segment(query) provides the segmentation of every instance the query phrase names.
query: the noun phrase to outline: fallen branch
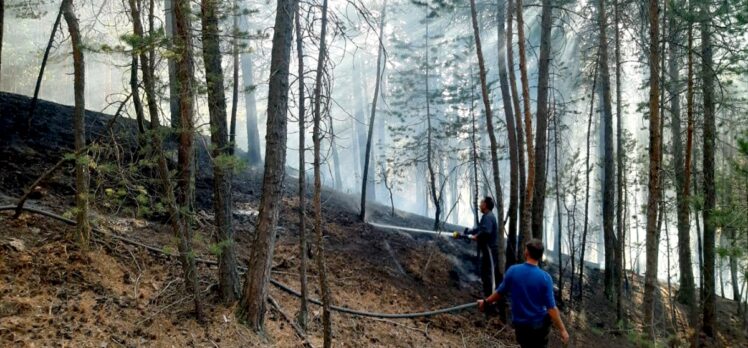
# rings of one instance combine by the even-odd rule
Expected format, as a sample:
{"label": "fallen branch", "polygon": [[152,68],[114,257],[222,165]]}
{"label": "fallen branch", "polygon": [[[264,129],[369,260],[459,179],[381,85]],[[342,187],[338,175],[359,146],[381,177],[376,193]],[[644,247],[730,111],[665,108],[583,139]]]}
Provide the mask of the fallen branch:
{"label": "fallen branch", "polygon": [[298,325],[288,314],[284,312],[276,300],[272,296],[268,295],[268,301],[273,307],[277,311],[282,315],[287,322],[291,325],[298,337],[302,340],[302,344],[306,347],[313,348],[312,344],[310,343],[302,329]]}

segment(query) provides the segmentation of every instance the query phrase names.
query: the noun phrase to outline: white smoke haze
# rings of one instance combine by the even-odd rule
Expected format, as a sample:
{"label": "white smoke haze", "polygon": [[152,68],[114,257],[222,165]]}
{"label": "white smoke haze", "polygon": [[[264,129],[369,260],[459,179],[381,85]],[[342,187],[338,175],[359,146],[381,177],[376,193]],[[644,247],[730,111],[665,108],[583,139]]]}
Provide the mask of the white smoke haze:
{"label": "white smoke haze", "polygon": [[[485,183],[491,176],[487,138],[479,87],[475,87],[473,106],[458,100],[457,93],[468,93],[478,81],[467,2],[450,3],[448,8],[426,7],[411,1],[389,1],[383,41],[387,56],[380,100],[378,104],[371,160],[373,182],[369,198],[385,207],[390,205],[389,190],[384,186],[382,172],[387,172],[392,189],[395,209],[432,217],[434,213],[424,161],[425,155],[410,147],[424,138],[426,92],[405,77],[429,72],[430,102],[435,131],[441,137],[434,156],[441,179],[445,181],[443,218],[456,205],[446,222],[463,226],[474,226],[469,133],[448,130],[448,124],[471,118],[471,108],[478,121],[481,162],[479,178],[480,196],[490,195]],[[361,191],[363,150],[360,141],[368,127],[375,81],[378,44],[377,29],[383,2],[332,0],[329,5],[337,24],[332,25],[328,64],[331,91],[326,129],[334,127],[335,136],[325,135],[323,183],[355,196]],[[584,28],[590,25],[586,0],[563,4],[568,11],[554,10],[555,25],[552,40],[552,100],[557,101],[562,130],[559,166],[565,181],[575,173],[583,176],[592,64],[595,52]],[[87,109],[112,113],[129,92],[130,53],[120,36],[133,33],[128,13],[120,1],[92,0],[75,3],[86,45]],[[622,90],[624,127],[634,148],[616,151],[627,151],[629,184],[626,268],[644,273],[644,207],[647,199],[646,182],[634,181],[633,177],[646,170],[648,136],[645,104],[649,93],[644,87],[650,77],[637,36],[642,28],[625,27],[622,31]],[[39,67],[60,4],[41,0],[6,0],[6,18],[0,90],[32,97]],[[251,35],[241,55],[251,55],[262,155],[264,150],[268,73],[275,5],[273,1],[239,1],[241,8],[249,10],[245,31]],[[509,198],[509,168],[508,147],[498,81],[495,2],[479,2],[481,33],[501,155],[500,169],[505,208]],[[591,143],[590,228],[587,261],[602,266],[602,136],[598,93],[593,119]],[[73,105],[73,81],[70,43],[64,23],[55,37],[39,98],[69,105]],[[534,114],[540,8],[531,1],[526,4],[525,16],[532,105]],[[298,130],[296,55],[294,51],[292,65],[287,165],[298,173],[298,131],[308,132],[307,139],[311,139],[311,129]],[[556,254],[556,210],[565,208],[556,206],[552,143],[550,146],[544,236],[550,253]],[[312,92],[316,64],[318,21],[304,40],[307,98]],[[247,107],[243,87],[238,102],[237,145],[247,151]],[[746,74],[728,74],[721,79],[734,81],[724,87],[727,95],[744,96],[748,93]],[[207,97],[198,94],[197,108],[199,131],[208,133]],[[671,248],[677,245],[675,211],[666,218],[662,233],[669,233]],[[226,86],[231,89],[232,62],[229,36],[224,42]],[[169,122],[168,87],[162,89],[161,111],[164,125]],[[660,245],[660,279],[667,278],[665,237]],[[160,28],[164,22],[164,1],[156,1],[156,28]],[[695,228],[691,230],[695,275],[698,282],[699,274]],[[158,74],[162,86],[169,82],[166,61],[159,61]],[[336,183],[331,139],[338,153],[341,182]],[[196,51],[196,79],[204,82],[200,52]],[[671,251],[672,277],[677,282],[677,251]],[[426,19],[428,13],[429,58],[426,62]],[[311,101],[307,100],[307,120],[311,119]],[[718,116],[726,117],[730,110],[718,109]],[[225,20],[224,33],[229,33],[231,20]],[[562,205],[571,203],[571,196],[562,197]],[[748,43],[748,33],[741,34],[742,44]],[[124,110],[134,119],[132,105]],[[568,240],[563,242],[563,253],[568,253]],[[408,126],[409,130],[398,133],[395,129]],[[357,200],[352,200],[353,210],[358,210]],[[731,287],[726,287],[727,298],[731,296]]]}

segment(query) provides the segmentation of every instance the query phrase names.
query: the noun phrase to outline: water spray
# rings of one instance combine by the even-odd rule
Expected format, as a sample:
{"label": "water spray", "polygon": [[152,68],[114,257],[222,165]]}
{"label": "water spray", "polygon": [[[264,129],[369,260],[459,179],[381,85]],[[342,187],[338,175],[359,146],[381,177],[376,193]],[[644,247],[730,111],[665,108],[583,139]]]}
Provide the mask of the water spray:
{"label": "water spray", "polygon": [[430,234],[445,237],[443,238],[463,239],[470,240],[469,236],[466,235],[457,231],[450,232],[444,231],[437,231],[407,227],[398,226],[381,224],[378,223],[368,222],[369,225],[382,229],[402,231],[419,233]]}

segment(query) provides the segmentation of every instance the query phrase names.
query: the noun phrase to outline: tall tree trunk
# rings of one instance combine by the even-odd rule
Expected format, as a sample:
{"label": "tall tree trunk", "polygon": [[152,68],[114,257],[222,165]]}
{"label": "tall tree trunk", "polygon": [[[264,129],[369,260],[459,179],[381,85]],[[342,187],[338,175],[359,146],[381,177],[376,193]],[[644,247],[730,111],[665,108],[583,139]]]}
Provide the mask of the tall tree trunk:
{"label": "tall tree trunk", "polygon": [[217,0],[201,0],[202,20],[203,55],[208,96],[208,106],[210,118],[211,142],[213,153],[213,178],[214,212],[217,232],[216,237],[216,242],[220,249],[219,258],[219,285],[222,299],[227,303],[233,302],[239,297],[240,285],[236,262],[236,254],[233,234],[232,210],[233,206],[231,184],[233,167],[231,159],[231,152],[232,144],[229,140],[226,109],[227,107],[224,86],[224,77],[221,62],[220,42],[217,12]]}
{"label": "tall tree trunk", "polygon": [[[5,7],[4,0],[0,0],[0,71],[1,73],[2,61],[2,53],[3,43],[4,25],[4,21]],[[1,74],[0,72],[0,84],[1,82]]]}
{"label": "tall tree trunk", "polygon": [[547,138],[549,113],[548,96],[551,59],[550,55],[551,45],[552,13],[551,0],[542,0],[540,44],[540,50],[538,66],[537,108],[536,119],[537,125],[536,132],[534,164],[535,170],[532,204],[532,230],[533,238],[543,239],[544,212],[546,191],[547,153]]}
{"label": "tall tree trunk", "polygon": [[470,65],[471,93],[470,101],[471,129],[471,150],[472,170],[473,172],[471,177],[472,179],[471,185],[472,193],[472,202],[471,202],[474,218],[474,225],[477,226],[479,222],[478,210],[479,188],[478,163],[479,159],[478,154],[477,126],[474,101],[475,97],[474,96],[475,93],[472,64]]}
{"label": "tall tree trunk", "polygon": [[131,72],[130,79],[130,85],[131,91],[133,98],[133,105],[135,110],[136,116],[136,120],[139,134],[143,134],[146,130],[144,113],[142,101],[140,95],[138,77],[138,72],[139,66],[137,49],[133,47],[132,54]]}
{"label": "tall tree trunk", "polygon": [[532,238],[532,214],[533,196],[535,181],[535,152],[533,148],[533,141],[532,118],[530,107],[529,83],[528,79],[526,55],[526,47],[524,31],[523,9],[522,0],[517,0],[516,8],[519,51],[519,62],[522,90],[524,113],[524,121],[526,138],[527,158],[527,174],[524,203],[521,212],[521,229],[523,244]]}
{"label": "tall tree trunk", "polygon": [[[425,87],[426,106],[427,126],[427,154],[426,163],[429,177],[430,189],[430,197],[434,205],[435,211],[433,230],[436,231],[440,229],[441,205],[441,191],[437,182],[435,169],[433,163],[433,139],[430,106],[430,92],[429,88],[430,82],[430,69],[429,54],[430,50],[429,39],[429,17],[426,20],[426,33],[425,58],[426,64]],[[428,205],[425,209],[428,210]]]}
{"label": "tall tree trunk", "polygon": [[268,113],[265,161],[262,194],[256,228],[248,263],[248,270],[245,274],[245,285],[236,315],[258,333],[264,331],[264,315],[267,296],[267,285],[269,281],[273,255],[279,211],[282,204],[283,184],[285,172],[287,129],[287,110],[288,102],[290,53],[293,36],[294,17],[298,9],[298,0],[279,0],[277,6],[272,47],[268,97]]}
{"label": "tall tree trunk", "polygon": [[558,120],[559,116],[555,111],[555,105],[552,120],[553,120],[554,140],[554,169],[556,201],[557,229],[556,241],[557,255],[558,259],[557,262],[559,273],[558,285],[560,290],[560,296],[561,302],[563,302],[564,274],[562,247],[562,230],[561,195],[560,190],[561,184],[559,176],[559,161],[558,156],[559,138],[559,124]]}
{"label": "tall tree trunk", "polygon": [[377,64],[374,94],[371,109],[371,114],[368,125],[369,126],[364,159],[361,200],[360,218],[361,222],[366,220],[366,211],[367,189],[370,185],[369,180],[374,179],[369,177],[370,167],[370,160],[372,148],[372,140],[373,136],[377,104],[380,90],[381,79],[384,71],[382,64],[383,55],[384,51],[383,34],[385,19],[387,2],[385,0],[382,9],[379,27],[379,40],[377,60]]}
{"label": "tall tree trunk", "polygon": [[[178,90],[180,106],[180,127],[178,132],[180,145],[178,153],[178,160],[179,164],[177,185],[179,189],[177,196],[178,203],[181,207],[189,210],[191,198],[193,194],[192,180],[193,176],[194,139],[194,93],[193,89],[194,63],[192,43],[191,10],[188,3],[179,3],[174,7],[175,25],[175,45],[179,58],[176,63],[176,76],[178,83]],[[141,63],[145,60],[141,58]]]}
{"label": "tall tree trunk", "polygon": [[617,235],[615,241],[615,274],[616,304],[617,320],[626,326],[623,302],[624,254],[624,238],[625,234],[624,217],[624,208],[625,204],[624,191],[624,149],[623,140],[622,85],[621,60],[620,17],[621,5],[620,0],[616,0],[615,5],[614,25],[615,41],[615,53],[616,95],[616,151],[617,169],[616,188],[617,195],[616,204],[616,209]]}
{"label": "tall tree trunk", "polygon": [[[36,107],[41,86],[49,55],[58,29],[60,25],[60,21],[63,14],[63,6],[66,2],[62,1],[61,5],[53,26],[43,57],[39,73],[37,77],[33,98],[32,98],[27,119],[27,124],[26,131],[30,130]],[[16,122],[20,123],[20,117]]]}
{"label": "tall tree trunk", "polygon": [[603,115],[604,151],[603,190],[602,196],[604,248],[605,259],[604,282],[604,292],[608,300],[614,301],[616,290],[614,286],[615,270],[615,243],[614,224],[615,182],[614,178],[615,166],[613,152],[613,122],[610,81],[610,72],[608,64],[608,52],[607,19],[605,0],[598,0],[598,23],[599,27],[600,69],[602,93]]}
{"label": "tall tree trunk", "polygon": [[674,13],[669,16],[670,25],[669,42],[669,66],[668,66],[670,82],[668,86],[671,102],[671,123],[672,147],[677,206],[678,247],[680,278],[680,284],[677,296],[679,302],[689,307],[689,315],[693,313],[695,301],[695,289],[691,256],[689,206],[685,175],[689,170],[684,163],[684,153],[681,132],[681,117],[680,94],[681,87],[678,62],[680,41],[677,28],[677,18]]}
{"label": "tall tree trunk", "polygon": [[238,0],[233,0],[232,5],[232,15],[233,19],[232,26],[232,83],[232,101],[230,117],[229,134],[230,151],[232,155],[235,153],[236,145],[236,130],[238,106],[239,84],[239,45],[238,40],[239,32],[238,17],[239,19]]}
{"label": "tall tree trunk", "polygon": [[342,190],[342,178],[340,165],[340,161],[337,147],[336,134],[333,126],[334,120],[329,112],[327,113],[329,124],[330,145],[332,156],[332,160],[334,175],[334,189],[340,191]]}
{"label": "tall tree trunk", "polygon": [[[498,146],[496,137],[494,131],[492,108],[490,102],[490,97],[487,84],[486,71],[480,37],[475,0],[470,0],[471,8],[473,32],[475,41],[476,53],[479,65],[479,74],[485,113],[486,117],[486,130],[489,136],[491,153],[491,158],[494,186],[496,197],[496,204],[498,227],[498,241],[497,264],[497,283],[503,279],[506,258],[505,253],[505,237],[503,229],[504,223],[504,217],[503,198],[498,161]],[[504,87],[506,87],[506,79],[504,79]],[[506,89],[502,88],[502,93]]]}
{"label": "tall tree trunk", "polygon": [[730,272],[731,279],[732,293],[732,298],[738,306],[738,314],[740,314],[740,310],[739,308],[741,295],[740,294],[740,285],[738,281],[738,255],[736,254],[736,250],[740,242],[738,238],[736,228],[733,226],[729,226],[726,230],[729,239],[730,247],[729,246],[730,251],[728,255],[729,259],[728,260]]}
{"label": "tall tree trunk", "polygon": [[[74,140],[76,152],[82,152],[86,145],[85,116],[85,64],[79,22],[74,12],[72,0],[62,0],[62,11],[69,30],[73,52],[74,78]],[[81,153],[75,164],[76,184],[76,229],[75,238],[81,249],[87,250],[89,246],[91,237],[91,230],[88,219],[88,193],[89,181],[88,158],[87,153]]]}
{"label": "tall tree trunk", "polygon": [[328,0],[323,0],[321,24],[321,31],[319,41],[319,53],[317,62],[315,88],[314,91],[314,123],[313,131],[314,153],[314,200],[313,204],[315,213],[316,248],[317,253],[316,258],[319,275],[319,284],[322,294],[323,313],[322,317],[323,329],[323,347],[327,348],[331,347],[332,341],[331,304],[331,294],[328,282],[323,240],[322,212],[321,207],[321,175],[320,171],[321,163],[321,129],[320,125],[322,116],[321,113],[321,101],[322,77],[324,72],[327,53],[326,39],[328,16]]}
{"label": "tall tree trunk", "polygon": [[704,197],[703,214],[704,230],[703,230],[704,276],[703,320],[702,331],[707,337],[716,337],[715,318],[716,314],[715,283],[715,235],[716,225],[714,216],[716,207],[715,176],[715,144],[716,136],[714,91],[715,83],[715,75],[713,63],[713,53],[711,27],[709,12],[711,2],[706,1],[701,3],[700,25],[702,49],[702,82],[704,124],[703,145],[704,149],[703,156]]}
{"label": "tall tree trunk", "polygon": [[599,51],[596,56],[595,65],[593,71],[593,79],[591,88],[590,109],[588,118],[586,142],[585,177],[585,193],[584,214],[584,218],[581,245],[579,272],[579,289],[578,298],[580,305],[582,304],[584,291],[584,272],[585,264],[586,244],[589,226],[590,173],[591,171],[590,164],[590,145],[591,139],[592,121],[594,113],[594,106],[595,94],[597,87],[597,80],[600,57]]}
{"label": "tall tree trunk", "polygon": [[[179,155],[179,168],[187,168],[188,172],[179,174],[187,178],[187,191],[181,191],[179,197],[186,197],[181,201],[175,195],[171,180],[166,158],[162,148],[162,141],[158,130],[160,126],[159,112],[155,89],[154,73],[144,47],[133,47],[139,51],[141,66],[151,122],[153,147],[156,151],[158,163],[158,170],[166,198],[166,202],[173,230],[179,241],[180,261],[182,265],[186,288],[192,293],[195,307],[195,314],[198,320],[202,320],[202,306],[200,300],[197,271],[191,243],[192,236],[191,229],[187,213],[190,194],[189,186],[191,175],[189,171],[191,167],[190,161],[192,150],[191,139],[192,135],[189,131],[189,141],[180,138]],[[129,0],[135,35],[141,38],[144,37],[143,28],[139,8],[135,0]],[[180,107],[181,111],[189,112],[189,115],[181,115],[180,124],[191,125],[192,112],[191,99],[180,96],[179,100],[189,102],[190,109]],[[176,46],[184,48],[177,53],[182,55],[181,63],[191,62],[191,49],[188,45]],[[189,33],[190,27],[188,18],[186,23],[182,22],[182,33]],[[175,17],[184,18],[184,9],[175,9]],[[184,35],[178,36],[182,42],[191,42],[188,35],[186,41]],[[189,67],[182,66],[181,68],[191,71],[191,63]],[[186,95],[191,96],[193,92],[185,91]]]}
{"label": "tall tree trunk", "polygon": [[[518,220],[519,186],[518,188],[519,172],[519,166],[518,151],[515,120],[509,86],[506,61],[507,51],[507,41],[504,27],[505,17],[505,0],[498,0],[497,13],[497,36],[499,76],[501,92],[505,115],[509,147],[510,167],[510,198],[508,210],[509,230],[509,235],[514,237],[509,243],[516,243],[516,237]],[[514,256],[507,256],[515,250],[513,245],[506,250],[506,257],[503,258],[504,265],[509,264],[514,262]],[[499,245],[500,249],[504,249],[506,245],[503,243]]]}
{"label": "tall tree trunk", "polygon": [[303,34],[300,17],[300,10],[297,10],[295,14],[296,48],[297,52],[298,74],[298,97],[299,109],[298,113],[299,129],[299,191],[298,195],[299,227],[300,282],[301,292],[299,312],[297,316],[297,320],[300,326],[305,329],[307,328],[308,304],[307,267],[308,269],[306,222],[306,164],[305,155],[306,151],[305,136],[306,132],[305,117],[305,78],[303,48]]}
{"label": "tall tree trunk", "polygon": [[646,216],[646,264],[644,298],[643,302],[644,320],[644,325],[649,328],[646,333],[649,338],[654,339],[654,321],[655,293],[657,289],[658,250],[659,238],[657,225],[658,205],[660,200],[661,144],[659,104],[660,80],[659,82],[660,61],[658,4],[658,0],[649,0],[648,12],[649,22],[649,66],[650,72],[649,113],[649,167],[648,198]]}
{"label": "tall tree trunk", "polygon": [[[178,88],[177,73],[177,59],[172,55],[167,56],[169,83],[169,99],[171,128],[178,132],[181,126],[180,121],[180,97]],[[174,37],[176,32],[175,13],[175,4],[179,0],[165,0],[165,31],[166,37],[170,39],[170,44],[174,49],[175,41]]]}
{"label": "tall tree trunk", "polygon": [[[244,94],[248,148],[247,151],[247,158],[249,165],[254,167],[259,166],[262,162],[260,138],[259,134],[256,95],[256,86],[254,81],[253,62],[253,53],[249,49],[241,54],[242,85]],[[246,14],[242,14],[239,18],[239,27],[242,32],[249,32],[249,23]]]}
{"label": "tall tree trunk", "polygon": [[[517,209],[517,214],[518,218],[523,216],[525,196],[524,197],[526,180],[525,165],[524,138],[522,124],[522,112],[520,107],[519,94],[517,89],[515,73],[513,47],[513,14],[515,11],[513,0],[509,0],[507,8],[507,20],[506,53],[508,66],[509,80],[510,87],[515,120],[517,162],[519,175],[518,180],[517,194],[519,197]],[[508,233],[507,259],[506,266],[508,267],[514,264],[518,258],[518,228],[522,229],[522,225],[517,220],[513,229],[512,224],[510,219],[510,229]]]}

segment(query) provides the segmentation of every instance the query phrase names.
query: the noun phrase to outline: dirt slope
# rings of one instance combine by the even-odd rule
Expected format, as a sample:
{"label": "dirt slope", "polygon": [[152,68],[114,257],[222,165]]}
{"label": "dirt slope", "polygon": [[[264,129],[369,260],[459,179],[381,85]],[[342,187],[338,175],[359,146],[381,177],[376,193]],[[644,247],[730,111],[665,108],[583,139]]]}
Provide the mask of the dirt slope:
{"label": "dirt slope", "polygon": [[[74,346],[79,347],[196,347],[299,346],[301,341],[280,314],[271,308],[268,313],[266,337],[257,336],[235,321],[233,307],[222,306],[216,298],[216,269],[201,264],[199,269],[206,305],[206,323],[196,323],[192,318],[190,301],[183,288],[177,260],[105,237],[99,238],[91,250],[83,253],[65,239],[72,227],[45,217],[24,214],[19,220],[12,220],[8,212],[0,213],[0,347]],[[479,297],[473,245],[426,235],[379,230],[357,221],[356,200],[353,196],[326,191],[322,194],[324,203],[325,238],[334,304],[363,310],[393,313],[421,311],[469,302]],[[504,347],[513,345],[513,330],[470,310],[431,318],[381,321],[334,313],[334,344],[343,347]],[[12,131],[0,139],[0,205],[12,204],[28,184],[70,150],[69,107],[40,101],[40,115],[33,121],[46,124],[35,129],[30,141],[21,141],[20,130],[10,117],[22,111],[28,98],[0,93],[0,129]],[[634,330],[619,332],[613,311],[598,291],[601,280],[598,272],[590,270],[585,313],[565,312],[565,318],[575,321],[570,330],[577,347],[599,346],[614,347],[634,346],[637,339],[640,286],[633,282],[628,310]],[[107,232],[121,235],[172,253],[177,242],[159,218],[145,219],[126,207],[118,209],[101,205],[94,211],[94,224]],[[298,224],[295,180],[288,180],[273,266],[273,278],[298,289]],[[260,174],[248,170],[235,179],[237,244],[241,263],[247,259],[259,195]],[[212,224],[210,211],[210,175],[203,169],[196,182],[198,204],[195,246],[199,256],[211,259]],[[62,214],[72,207],[73,191],[69,167],[63,169],[43,186],[44,192],[29,205]],[[388,206],[371,205],[371,219],[400,226],[430,229],[432,220],[402,212],[390,217]],[[740,346],[745,342],[729,304],[721,300],[720,307],[725,319],[720,346]],[[313,346],[321,346],[321,310],[313,305],[308,333]],[[298,300],[272,287],[269,293],[291,317],[298,309]],[[104,130],[109,116],[90,112],[88,121],[93,135]],[[138,147],[121,132],[132,128],[131,119],[118,122],[123,153]],[[313,297],[319,297],[313,261],[309,279]],[[552,347],[561,346],[554,333]],[[676,336],[664,332],[664,342]],[[432,255],[428,269],[424,272],[428,257]],[[681,319],[684,309],[675,308]]]}

